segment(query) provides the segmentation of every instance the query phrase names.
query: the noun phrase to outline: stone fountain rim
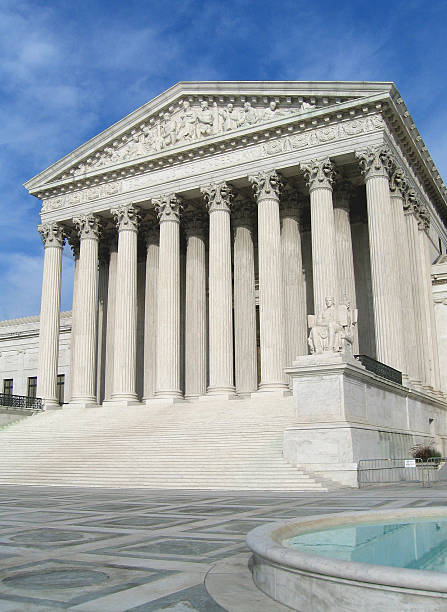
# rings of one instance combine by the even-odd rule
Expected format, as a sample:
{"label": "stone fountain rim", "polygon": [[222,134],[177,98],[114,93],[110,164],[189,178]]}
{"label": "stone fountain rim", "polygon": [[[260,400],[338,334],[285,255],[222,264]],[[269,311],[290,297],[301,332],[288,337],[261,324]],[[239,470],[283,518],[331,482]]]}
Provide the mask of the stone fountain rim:
{"label": "stone fountain rim", "polygon": [[447,517],[447,507],[373,510],[316,515],[258,526],[247,534],[246,541],[248,546],[254,554],[272,565],[293,572],[304,572],[351,581],[436,593],[447,593],[447,573],[429,571],[330,559],[313,553],[294,550],[282,544],[283,540],[303,533],[335,527],[349,526],[374,522],[386,522],[390,520],[397,520]]}

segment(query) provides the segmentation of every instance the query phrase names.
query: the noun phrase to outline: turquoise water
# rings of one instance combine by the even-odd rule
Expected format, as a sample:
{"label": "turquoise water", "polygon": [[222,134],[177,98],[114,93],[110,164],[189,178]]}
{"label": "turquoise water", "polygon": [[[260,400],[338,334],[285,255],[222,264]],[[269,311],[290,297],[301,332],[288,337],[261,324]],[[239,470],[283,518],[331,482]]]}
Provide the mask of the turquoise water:
{"label": "turquoise water", "polygon": [[283,542],[287,546],[301,552],[309,552],[334,559],[388,566],[442,572],[447,572],[447,518],[434,518],[388,523],[370,523],[311,532],[296,536]]}

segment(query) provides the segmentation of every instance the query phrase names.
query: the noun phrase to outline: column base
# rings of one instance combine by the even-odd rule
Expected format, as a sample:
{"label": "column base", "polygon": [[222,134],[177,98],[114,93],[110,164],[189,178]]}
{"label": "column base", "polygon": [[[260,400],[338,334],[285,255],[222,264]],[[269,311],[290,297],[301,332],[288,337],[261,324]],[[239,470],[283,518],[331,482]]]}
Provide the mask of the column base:
{"label": "column base", "polygon": [[136,398],[111,398],[103,401],[102,406],[107,407],[115,407],[142,406],[142,403]]}
{"label": "column base", "polygon": [[156,397],[149,399],[145,401],[146,406],[171,405],[184,402],[184,398],[181,396],[156,396]]}
{"label": "column base", "polygon": [[227,387],[208,387],[206,395],[200,397],[198,401],[203,401],[219,399],[229,400],[236,399],[235,388],[231,386]]}
{"label": "column base", "polygon": [[288,390],[288,386],[287,383],[283,382],[261,382],[259,385],[258,391],[256,393],[268,392],[272,392]]}

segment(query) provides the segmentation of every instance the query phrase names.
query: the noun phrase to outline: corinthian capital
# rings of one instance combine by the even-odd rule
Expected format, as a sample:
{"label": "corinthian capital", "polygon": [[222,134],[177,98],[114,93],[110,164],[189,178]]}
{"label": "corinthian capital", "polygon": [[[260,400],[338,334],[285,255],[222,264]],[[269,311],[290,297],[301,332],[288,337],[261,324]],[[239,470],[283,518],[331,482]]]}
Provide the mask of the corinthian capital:
{"label": "corinthian capital", "polygon": [[430,228],[430,214],[427,207],[425,205],[421,205],[417,215],[418,227],[421,230],[428,232]]}
{"label": "corinthian capital", "polygon": [[111,209],[111,214],[113,215],[118,231],[133,231],[137,232],[138,230],[140,218],[140,208],[131,204],[126,205],[122,205],[115,208]]}
{"label": "corinthian capital", "polygon": [[355,155],[358,160],[362,172],[367,180],[374,177],[389,177],[395,167],[395,163],[388,148],[381,145],[374,147],[368,147],[362,150],[356,151]]}
{"label": "corinthian capital", "polygon": [[390,191],[396,195],[400,195],[401,197],[405,197],[406,192],[410,189],[404,172],[400,167],[396,166],[392,171],[389,178]]}
{"label": "corinthian capital", "polygon": [[310,162],[301,165],[310,192],[320,188],[331,189],[336,177],[335,166],[328,157],[326,158],[316,159],[310,160]]}
{"label": "corinthian capital", "polygon": [[205,198],[208,209],[210,213],[220,210],[226,212],[230,212],[232,201],[235,195],[232,186],[225,182],[220,183],[213,183],[208,186],[201,187],[201,191]]}
{"label": "corinthian capital", "polygon": [[421,205],[417,197],[416,192],[412,189],[408,189],[405,193],[404,201],[403,205],[404,211],[408,214],[414,214],[417,216],[421,207]]}
{"label": "corinthian capital", "polygon": [[63,227],[57,223],[45,223],[43,224],[39,224],[37,228],[41,236],[42,241],[45,248],[50,247],[55,247],[62,248],[64,243],[65,235]]}
{"label": "corinthian capital", "polygon": [[166,194],[152,201],[157,212],[160,223],[165,222],[175,222],[179,223],[181,210],[183,209],[183,199],[175,194]]}
{"label": "corinthian capital", "polygon": [[283,188],[283,183],[281,175],[275,170],[269,170],[267,171],[263,171],[253,176],[248,177],[249,182],[251,182],[257,199],[268,198],[272,198],[279,199],[281,193]]}
{"label": "corinthian capital", "polygon": [[93,239],[98,240],[101,234],[102,227],[102,223],[100,218],[93,214],[85,214],[78,217],[73,218],[73,222],[77,229],[80,240],[87,239]]}

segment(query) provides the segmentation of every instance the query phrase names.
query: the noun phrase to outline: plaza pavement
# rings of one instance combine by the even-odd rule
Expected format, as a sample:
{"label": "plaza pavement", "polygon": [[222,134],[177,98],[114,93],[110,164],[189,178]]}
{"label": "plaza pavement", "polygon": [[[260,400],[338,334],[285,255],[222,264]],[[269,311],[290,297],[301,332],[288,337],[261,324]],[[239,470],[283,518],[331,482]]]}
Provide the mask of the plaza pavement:
{"label": "plaza pavement", "polygon": [[212,492],[134,489],[130,490],[62,487],[0,486],[0,612],[75,610],[93,612],[147,611],[202,612],[274,612],[286,609],[260,593],[252,584],[248,566],[250,556],[245,544],[245,535],[251,529],[263,523],[299,516],[375,508],[447,506],[447,488],[439,484],[427,489],[416,484],[370,488],[358,491],[345,489],[324,494],[304,493]]}

